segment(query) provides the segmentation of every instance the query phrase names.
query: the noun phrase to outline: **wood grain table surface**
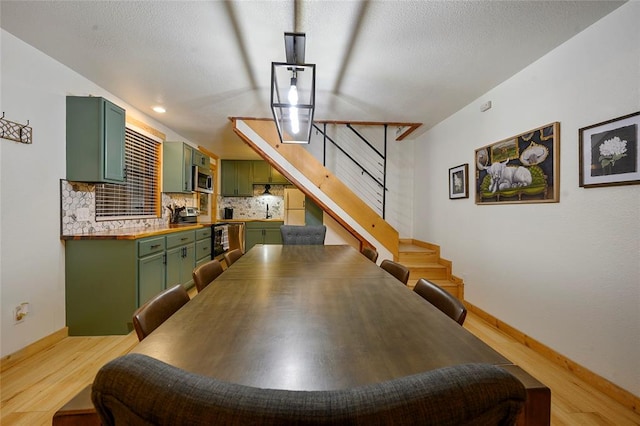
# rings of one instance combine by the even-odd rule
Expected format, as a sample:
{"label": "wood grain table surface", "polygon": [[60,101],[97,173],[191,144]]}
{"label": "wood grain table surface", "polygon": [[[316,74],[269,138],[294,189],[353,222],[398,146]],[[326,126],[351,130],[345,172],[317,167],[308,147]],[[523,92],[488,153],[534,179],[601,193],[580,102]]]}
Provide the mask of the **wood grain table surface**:
{"label": "wood grain table surface", "polygon": [[294,246],[258,245],[248,252],[135,348],[134,352],[143,353],[189,371],[231,382],[263,388],[298,390],[323,390],[340,389],[378,382],[455,364],[481,362],[499,365],[511,363],[350,246]]}

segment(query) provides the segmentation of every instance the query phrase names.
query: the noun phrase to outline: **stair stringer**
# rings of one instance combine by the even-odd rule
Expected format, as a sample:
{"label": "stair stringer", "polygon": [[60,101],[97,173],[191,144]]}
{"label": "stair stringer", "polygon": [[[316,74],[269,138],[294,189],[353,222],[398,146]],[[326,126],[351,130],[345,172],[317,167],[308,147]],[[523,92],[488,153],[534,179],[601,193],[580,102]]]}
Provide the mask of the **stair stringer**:
{"label": "stair stringer", "polygon": [[397,258],[398,254],[399,235],[397,231],[383,219],[305,149],[295,144],[282,144],[279,139],[275,123],[271,120],[243,118],[232,118],[234,125],[234,132],[308,196],[321,206],[323,210],[361,241],[373,245],[380,254],[380,258]]}

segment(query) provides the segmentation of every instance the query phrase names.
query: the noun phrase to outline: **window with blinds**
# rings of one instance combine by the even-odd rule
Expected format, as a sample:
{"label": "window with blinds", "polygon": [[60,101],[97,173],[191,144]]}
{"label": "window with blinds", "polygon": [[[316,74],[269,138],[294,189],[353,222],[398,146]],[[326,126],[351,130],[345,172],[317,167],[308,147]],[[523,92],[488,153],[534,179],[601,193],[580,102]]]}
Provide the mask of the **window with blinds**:
{"label": "window with blinds", "polygon": [[160,206],[159,170],[160,166],[160,143],[153,139],[135,131],[127,127],[125,133],[125,153],[126,175],[125,184],[104,184],[96,186],[96,220],[114,220],[159,217],[161,213]]}

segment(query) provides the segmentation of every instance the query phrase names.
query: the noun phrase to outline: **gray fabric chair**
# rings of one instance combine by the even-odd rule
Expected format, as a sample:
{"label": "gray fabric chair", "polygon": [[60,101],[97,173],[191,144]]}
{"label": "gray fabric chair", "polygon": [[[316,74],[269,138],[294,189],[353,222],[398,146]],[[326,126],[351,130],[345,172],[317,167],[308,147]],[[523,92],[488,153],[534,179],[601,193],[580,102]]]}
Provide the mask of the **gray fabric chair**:
{"label": "gray fabric chair", "polygon": [[455,321],[462,325],[466,319],[467,310],[463,303],[455,297],[437,285],[421,277],[417,282],[414,288],[414,291],[426,300]]}
{"label": "gray fabric chair", "polygon": [[134,312],[133,317],[133,325],[139,340],[141,341],[190,300],[188,293],[180,283],[163,291],[148,301]]}
{"label": "gray fabric chair", "polygon": [[439,425],[513,425],[525,401],[526,393],[522,383],[503,369],[489,364],[467,364],[439,369],[371,385],[348,389],[321,391],[292,391],[257,388],[230,383],[190,373],[141,354],[128,354],[111,361],[100,369],[93,384],[92,399],[104,425],[178,425],[302,425]]}
{"label": "gray fabric chair", "polygon": [[197,291],[200,292],[224,271],[221,264],[217,259],[213,259],[197,267],[192,271],[192,275]]}
{"label": "gray fabric chair", "polygon": [[373,262],[375,263],[377,260],[379,254],[376,250],[370,247],[367,246],[362,249],[361,253]]}
{"label": "gray fabric chair", "polygon": [[305,226],[283,225],[280,227],[283,243],[285,245],[323,245],[324,243],[326,232],[326,226],[322,225],[316,226]]}
{"label": "gray fabric chair", "polygon": [[410,270],[405,266],[399,263],[386,259],[381,262],[380,267],[395,277],[405,285],[409,282],[408,281],[410,274]]}

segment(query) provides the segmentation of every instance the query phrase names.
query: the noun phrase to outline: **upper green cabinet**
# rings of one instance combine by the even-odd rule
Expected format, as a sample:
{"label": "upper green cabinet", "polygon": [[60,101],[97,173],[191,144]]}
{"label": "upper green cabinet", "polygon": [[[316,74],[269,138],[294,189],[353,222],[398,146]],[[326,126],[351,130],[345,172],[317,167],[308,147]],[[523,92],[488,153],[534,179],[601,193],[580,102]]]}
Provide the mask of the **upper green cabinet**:
{"label": "upper green cabinet", "polygon": [[240,196],[249,197],[253,195],[253,174],[252,161],[246,160],[221,160],[221,196]]}
{"label": "upper green cabinet", "polygon": [[279,172],[268,163],[265,161],[258,160],[252,161],[253,173],[253,184],[289,184],[289,181]]}
{"label": "upper green cabinet", "polygon": [[197,166],[200,168],[209,170],[210,166],[209,157],[204,154],[195,148],[193,151],[192,160],[192,165]]}
{"label": "upper green cabinet", "polygon": [[163,142],[163,185],[162,192],[183,193],[193,193],[193,179],[192,170],[194,149],[186,143],[180,142]]}
{"label": "upper green cabinet", "polygon": [[125,110],[101,97],[82,97],[68,96],[66,100],[66,156],[67,170],[66,177],[68,181],[111,183],[124,183],[126,176],[125,153]]}

